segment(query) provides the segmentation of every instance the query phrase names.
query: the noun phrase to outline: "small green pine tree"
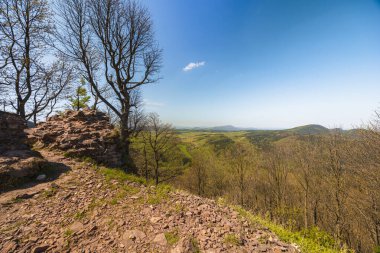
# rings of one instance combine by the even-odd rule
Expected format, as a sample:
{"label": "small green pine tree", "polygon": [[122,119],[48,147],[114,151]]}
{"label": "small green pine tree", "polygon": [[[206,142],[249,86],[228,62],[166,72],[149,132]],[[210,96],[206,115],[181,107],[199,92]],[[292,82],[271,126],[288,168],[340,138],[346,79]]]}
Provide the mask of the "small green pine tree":
{"label": "small green pine tree", "polygon": [[85,87],[84,88],[85,82],[82,78],[81,80],[81,85],[77,87],[77,88],[74,95],[68,98],[70,102],[70,106],[73,110],[77,110],[78,111],[84,108],[88,107],[88,103],[91,97],[87,95],[87,91]]}

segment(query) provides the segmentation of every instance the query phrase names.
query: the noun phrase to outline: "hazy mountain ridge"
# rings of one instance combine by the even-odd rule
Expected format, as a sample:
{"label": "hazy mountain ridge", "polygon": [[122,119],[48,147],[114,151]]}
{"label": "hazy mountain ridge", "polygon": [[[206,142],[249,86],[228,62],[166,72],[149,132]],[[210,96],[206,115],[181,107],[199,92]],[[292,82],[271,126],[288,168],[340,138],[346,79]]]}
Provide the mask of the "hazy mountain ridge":
{"label": "hazy mountain ridge", "polygon": [[[285,141],[304,136],[313,135],[326,135],[335,131],[341,131],[348,135],[353,136],[357,134],[360,129],[354,129],[346,130],[334,128],[335,129],[330,129],[321,125],[315,124],[310,124],[287,129],[270,130],[252,129],[248,130],[230,125],[215,127],[203,128],[199,127],[187,129],[178,129],[178,130],[185,142],[190,140],[197,143],[203,143],[211,145],[217,150],[219,150],[239,139],[246,139],[260,148],[266,148],[279,141]],[[193,137],[186,141],[187,136],[193,136]]]}
{"label": "hazy mountain ridge", "polygon": [[[177,130],[194,131],[208,131],[212,132],[214,131],[225,132],[248,131],[256,131],[260,132],[264,131],[273,132],[291,132],[297,134],[317,134],[326,133],[333,130],[318,124],[307,124],[309,125],[304,125],[286,129],[262,129],[251,127],[237,127],[233,125],[224,125],[212,127],[176,127]],[[343,130],[346,131],[351,131],[352,129],[348,130]]]}
{"label": "hazy mountain ridge", "polygon": [[175,128],[179,130],[196,131],[212,131],[229,132],[240,131],[244,131],[257,130],[257,128],[246,128],[238,127],[231,125],[220,125],[222,126],[208,127],[177,127]]}

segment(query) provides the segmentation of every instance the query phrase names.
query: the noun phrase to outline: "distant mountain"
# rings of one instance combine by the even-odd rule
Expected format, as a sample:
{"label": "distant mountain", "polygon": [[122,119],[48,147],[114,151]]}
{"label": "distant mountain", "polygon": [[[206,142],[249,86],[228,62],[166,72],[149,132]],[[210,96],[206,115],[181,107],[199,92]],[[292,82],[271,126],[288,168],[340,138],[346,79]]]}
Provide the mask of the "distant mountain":
{"label": "distant mountain", "polygon": [[239,131],[244,130],[244,129],[236,127],[232,125],[227,125],[223,126],[218,126],[209,128],[208,130],[213,131]]}
{"label": "distant mountain", "polygon": [[[260,135],[265,134],[281,136],[298,135],[304,135],[325,134],[337,129],[330,129],[318,124],[310,124],[308,125],[300,126],[288,129],[266,129],[250,128],[246,128],[236,127],[232,125],[226,125],[211,127],[177,127],[178,130],[194,131],[227,132],[248,131],[252,134],[256,135]],[[344,132],[355,131],[353,130],[345,130],[339,129]]]}
{"label": "distant mountain", "polygon": [[330,130],[327,128],[323,126],[315,124],[309,124],[311,125],[306,125],[293,128],[285,130],[283,131],[287,131],[295,134],[304,135],[315,134],[319,134],[328,133]]}
{"label": "distant mountain", "polygon": [[313,124],[309,125],[301,126],[289,129],[275,130],[262,130],[250,131],[245,135],[250,141],[259,147],[262,148],[270,146],[273,143],[278,141],[283,140],[297,136],[316,135],[323,134],[327,134],[332,130],[320,125]]}
{"label": "distant mountain", "polygon": [[232,125],[222,125],[224,126],[206,127],[177,127],[177,129],[181,130],[200,131],[205,131],[226,132],[242,131],[253,130],[257,130],[254,128],[244,128],[236,127]]}
{"label": "distant mountain", "polygon": [[[190,140],[193,142],[205,143],[213,146],[216,150],[220,150],[237,140],[241,140],[245,138],[260,148],[269,148],[273,143],[286,142],[292,143],[295,139],[302,138],[309,135],[327,135],[334,131],[339,131],[350,136],[355,137],[362,130],[358,129],[345,130],[339,129],[330,129],[321,125],[313,124],[308,125],[300,126],[288,129],[281,129],[271,130],[240,128],[230,125],[214,127],[208,127],[186,128],[182,128],[181,137],[186,140]],[[191,138],[186,138],[186,136],[191,136]]]}

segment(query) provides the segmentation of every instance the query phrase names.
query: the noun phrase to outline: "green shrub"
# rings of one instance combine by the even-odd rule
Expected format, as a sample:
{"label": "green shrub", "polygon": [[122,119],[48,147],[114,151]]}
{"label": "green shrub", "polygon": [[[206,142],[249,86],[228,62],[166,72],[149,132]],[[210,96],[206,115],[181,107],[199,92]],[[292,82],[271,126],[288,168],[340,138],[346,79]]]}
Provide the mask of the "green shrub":
{"label": "green shrub", "polygon": [[238,246],[242,244],[241,241],[237,235],[233,234],[227,234],[224,238],[224,242],[227,244]]}
{"label": "green shrub", "polygon": [[70,229],[66,229],[68,230],[65,230],[64,235],[64,237],[68,238],[66,237],[71,237],[73,235],[74,231]]}
{"label": "green shrub", "polygon": [[76,213],[75,212],[74,219],[79,220],[83,219],[86,215],[86,212],[84,211],[80,211]]}
{"label": "green shrub", "polygon": [[178,234],[178,232],[176,229],[175,231],[163,233],[165,234],[166,241],[167,239],[168,244],[172,246],[178,242],[180,238]]}
{"label": "green shrub", "polygon": [[197,242],[196,237],[195,239],[194,237],[190,239],[191,247],[191,252],[195,253],[199,253],[201,252],[200,249],[198,241]]}
{"label": "green shrub", "polygon": [[302,252],[313,253],[342,253],[355,252],[348,249],[336,249],[333,245],[337,245],[331,236],[324,232],[316,228],[313,228],[299,232],[292,231],[280,225],[276,224],[269,220],[252,214],[239,206],[232,207],[237,211],[238,211],[240,215],[244,217],[248,220],[253,223],[259,224],[270,229],[273,232],[282,240],[288,243],[293,243],[299,246]]}
{"label": "green shrub", "polygon": [[144,178],[134,175],[126,173],[124,170],[117,168],[113,168],[101,167],[99,170],[101,174],[103,174],[106,178],[107,181],[113,180],[117,180],[119,182],[123,182],[127,181],[134,182],[142,184],[146,184],[146,180]]}
{"label": "green shrub", "polygon": [[171,186],[164,184],[162,184],[155,187],[152,193],[149,194],[147,201],[148,204],[159,204],[164,200],[168,199],[169,195],[169,192],[173,190],[172,189]]}
{"label": "green shrub", "polygon": [[47,198],[54,196],[57,192],[57,189],[53,187],[50,188],[43,191],[43,195]]}

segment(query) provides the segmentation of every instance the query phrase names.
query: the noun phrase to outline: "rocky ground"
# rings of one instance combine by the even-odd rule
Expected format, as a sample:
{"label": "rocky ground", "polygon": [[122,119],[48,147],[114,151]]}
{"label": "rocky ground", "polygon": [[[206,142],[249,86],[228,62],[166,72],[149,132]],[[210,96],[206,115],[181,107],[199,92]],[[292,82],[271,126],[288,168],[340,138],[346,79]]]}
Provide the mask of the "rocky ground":
{"label": "rocky ground", "polygon": [[10,113],[0,111],[0,192],[7,190],[36,178],[36,177],[44,168],[46,164],[38,152],[31,150],[30,146],[27,143],[27,137],[24,131],[27,127],[27,123],[20,116]]}
{"label": "rocky ground", "polygon": [[219,205],[215,201],[194,196],[185,192],[170,190],[166,187],[145,186],[116,176],[106,169],[95,169],[92,165],[72,160],[48,151],[42,151],[43,156],[58,166],[63,166],[70,169],[54,181],[40,184],[24,189],[0,194],[0,252],[142,252],[169,252],[173,253],[188,252],[297,252],[296,248],[278,240],[276,236],[268,230],[255,224],[251,224],[229,207]]}

